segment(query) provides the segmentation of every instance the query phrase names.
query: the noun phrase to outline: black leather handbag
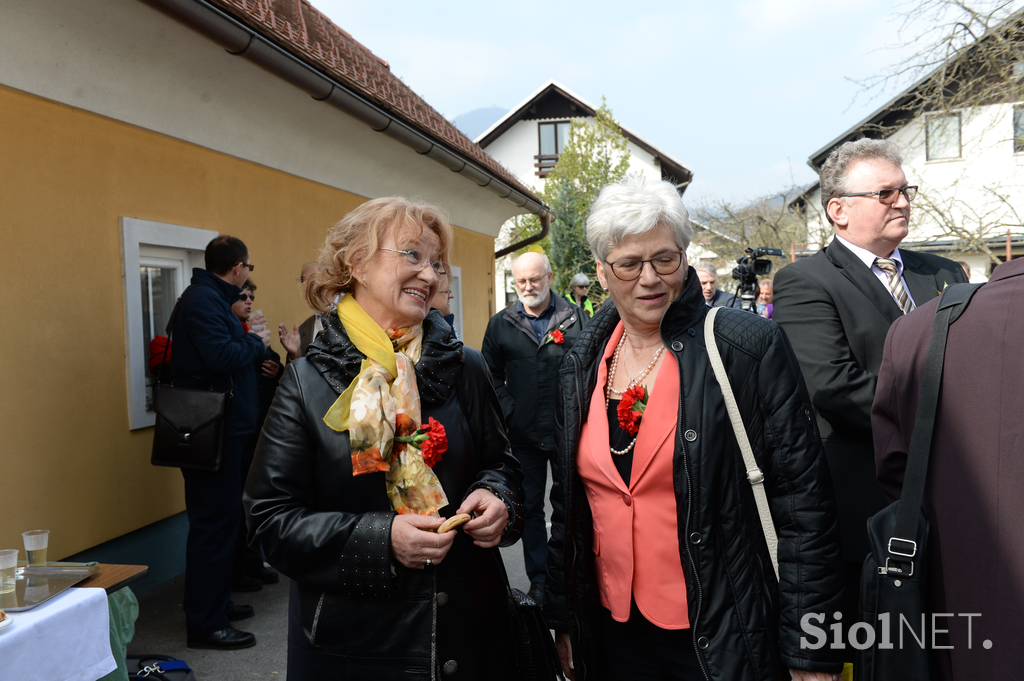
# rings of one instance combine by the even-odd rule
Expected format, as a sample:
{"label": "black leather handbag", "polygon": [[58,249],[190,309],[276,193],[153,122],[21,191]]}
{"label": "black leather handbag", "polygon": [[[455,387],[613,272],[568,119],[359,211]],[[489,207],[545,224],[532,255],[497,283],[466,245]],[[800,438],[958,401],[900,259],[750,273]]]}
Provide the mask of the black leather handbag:
{"label": "black leather handbag", "polygon": [[855,681],[930,681],[938,676],[932,648],[932,623],[928,599],[927,548],[929,529],[928,520],[921,510],[949,326],[959,317],[980,285],[960,284],[946,288],[936,310],[900,499],[874,515],[868,522],[868,532],[871,549],[862,568],[860,596],[860,617],[875,633],[873,646],[863,639],[852,642],[866,646],[857,653],[854,668]]}
{"label": "black leather handbag", "polygon": [[[214,472],[219,471],[222,464],[228,410],[233,391],[233,381],[228,391],[216,391],[207,380],[208,388],[178,386],[175,381],[168,383],[157,383],[153,389],[153,409],[156,415],[151,461],[152,465],[193,469]],[[177,308],[176,303],[167,325],[168,342],[165,348],[165,357],[171,346],[171,331]],[[200,377],[189,377],[202,381]]]}
{"label": "black leather handbag", "polygon": [[497,549],[493,551],[504,579],[508,596],[508,607],[509,621],[514,647],[517,678],[523,681],[550,681],[554,679],[562,679],[561,666],[551,632],[544,621],[541,606],[523,592],[510,586],[503,562]]}
{"label": "black leather handbag", "polygon": [[158,466],[178,467],[215,472],[221,469],[226,429],[227,414],[232,391],[219,391],[209,388],[183,387],[171,383],[154,385],[153,407],[156,417],[151,463]]}

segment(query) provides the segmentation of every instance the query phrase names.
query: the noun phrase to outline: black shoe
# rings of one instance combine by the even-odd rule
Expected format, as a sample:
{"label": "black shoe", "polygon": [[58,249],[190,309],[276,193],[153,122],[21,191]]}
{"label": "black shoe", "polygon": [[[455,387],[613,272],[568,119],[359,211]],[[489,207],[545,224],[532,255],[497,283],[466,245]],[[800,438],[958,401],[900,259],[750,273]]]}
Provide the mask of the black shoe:
{"label": "black shoe", "polygon": [[268,567],[262,566],[257,570],[253,570],[249,572],[249,576],[258,580],[263,584],[274,584],[279,582],[279,573]]}
{"label": "black shoe", "polygon": [[237,621],[246,619],[254,616],[254,612],[252,607],[248,605],[237,605],[230,601],[229,600],[225,613],[229,621]]}
{"label": "black shoe", "polygon": [[250,592],[259,591],[263,586],[263,582],[256,578],[243,573],[233,575],[232,579],[231,590],[235,592]]}
{"label": "black shoe", "polygon": [[256,640],[253,634],[229,627],[204,636],[191,637],[187,638],[187,648],[222,650],[229,650],[249,648],[256,644]]}
{"label": "black shoe", "polygon": [[530,598],[536,602],[539,606],[543,606],[544,602],[544,596],[545,586],[544,582],[532,582],[529,590],[527,594]]}

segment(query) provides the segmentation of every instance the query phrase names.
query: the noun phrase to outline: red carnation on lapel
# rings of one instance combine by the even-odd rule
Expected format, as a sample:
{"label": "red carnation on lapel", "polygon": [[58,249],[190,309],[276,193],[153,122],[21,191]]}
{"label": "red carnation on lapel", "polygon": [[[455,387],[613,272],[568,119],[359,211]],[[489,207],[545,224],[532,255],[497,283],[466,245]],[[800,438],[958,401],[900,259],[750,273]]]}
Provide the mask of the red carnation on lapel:
{"label": "red carnation on lapel", "polygon": [[645,386],[635,385],[626,390],[617,408],[617,415],[620,426],[627,434],[634,436],[638,433],[640,422],[646,406],[648,396]]}

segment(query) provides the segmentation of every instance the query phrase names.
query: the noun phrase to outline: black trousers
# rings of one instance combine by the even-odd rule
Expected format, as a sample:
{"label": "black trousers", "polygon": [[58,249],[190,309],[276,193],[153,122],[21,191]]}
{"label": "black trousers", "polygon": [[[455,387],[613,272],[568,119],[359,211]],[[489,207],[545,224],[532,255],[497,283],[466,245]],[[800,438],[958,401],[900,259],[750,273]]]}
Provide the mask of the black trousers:
{"label": "black trousers", "polygon": [[545,513],[545,497],[549,456],[549,452],[527,446],[512,445],[513,453],[522,466],[525,492],[524,509],[525,514],[522,541],[526,574],[531,582],[544,582],[546,578],[547,536]]}
{"label": "black trousers", "polygon": [[649,621],[642,615],[634,602],[628,621],[624,623],[614,620],[608,610],[601,608],[599,628],[601,663],[598,670],[598,678],[607,681],[703,681],[705,677],[701,669],[695,648],[691,629],[669,630],[660,628]]}
{"label": "black trousers", "polygon": [[237,537],[242,521],[242,503],[241,459],[248,435],[226,438],[222,466],[219,472],[211,472],[182,469],[185,486],[186,513],[189,521],[189,527],[186,546],[186,571],[184,600],[187,634],[191,636],[202,636],[229,627],[229,622],[225,613],[231,593],[231,572]]}

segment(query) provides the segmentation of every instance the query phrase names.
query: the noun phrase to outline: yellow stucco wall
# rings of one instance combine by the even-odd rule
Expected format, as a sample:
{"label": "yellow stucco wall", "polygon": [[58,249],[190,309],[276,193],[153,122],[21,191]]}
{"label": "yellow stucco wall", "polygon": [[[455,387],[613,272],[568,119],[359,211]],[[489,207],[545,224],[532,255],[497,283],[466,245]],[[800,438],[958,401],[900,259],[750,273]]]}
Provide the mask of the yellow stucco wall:
{"label": "yellow stucco wall", "polygon": [[[50,528],[51,560],[70,555],[183,510],[181,473],[148,464],[153,429],[129,431],[125,367],[125,339],[119,218],[123,216],[212,230],[240,237],[249,245],[260,306],[272,324],[303,321],[309,314],[297,290],[300,264],[313,258],[327,228],[365,198],[22,93],[0,87],[0,318],[4,323],[0,401],[0,497],[3,501],[0,548],[21,548],[21,530]],[[494,244],[490,237],[457,228],[452,262],[462,267],[465,294],[464,311],[467,341],[478,348],[490,310],[488,294]]]}

